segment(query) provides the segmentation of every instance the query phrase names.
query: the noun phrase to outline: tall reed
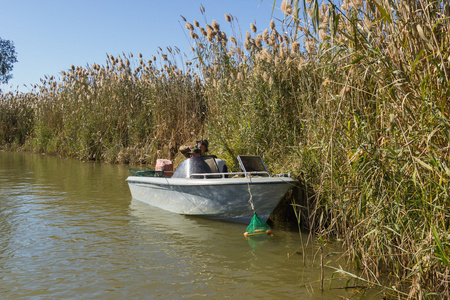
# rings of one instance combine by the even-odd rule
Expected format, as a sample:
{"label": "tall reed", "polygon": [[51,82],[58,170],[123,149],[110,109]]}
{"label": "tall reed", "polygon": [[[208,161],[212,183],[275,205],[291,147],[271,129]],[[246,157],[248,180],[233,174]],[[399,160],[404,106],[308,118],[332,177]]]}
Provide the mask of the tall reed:
{"label": "tall reed", "polygon": [[25,97],[19,97],[18,93],[9,92],[5,94],[0,94],[0,145],[4,144],[7,145],[23,145],[30,135],[34,126],[33,95],[29,95]]}
{"label": "tall reed", "polygon": [[[106,65],[102,66],[95,64],[84,67],[72,66],[69,70],[61,72],[61,78],[49,77],[42,79],[42,85],[35,87],[31,93],[5,96],[8,100],[2,101],[3,117],[16,113],[16,106],[26,106],[31,112],[35,125],[30,124],[33,130],[27,130],[28,138],[25,146],[35,151],[73,156],[83,159],[117,162],[151,163],[159,155],[163,155],[159,150],[164,149],[164,156],[173,157],[181,144],[197,135],[205,117],[205,106],[201,95],[202,88],[198,77],[188,69],[180,69],[173,62],[178,54],[175,49],[169,48],[167,54],[161,52],[162,63],[155,57],[145,62],[139,53],[139,60],[132,65],[133,54],[116,57],[111,55],[107,57]],[[8,135],[11,129],[5,129],[2,143],[10,143],[11,139]],[[15,126],[6,120],[4,126]],[[34,99],[31,105],[27,104],[30,97]],[[19,144],[24,144],[26,140],[21,140]],[[17,119],[23,119],[17,114]]]}
{"label": "tall reed", "polygon": [[[305,47],[315,64],[315,73],[321,73],[321,82],[318,91],[321,107],[313,118],[302,118],[310,133],[299,151],[305,165],[300,169],[307,170],[314,156],[319,173],[304,173],[304,179],[316,191],[315,208],[311,215],[311,226],[326,236],[337,236],[344,240],[354,261],[365,270],[367,278],[376,281],[380,273],[389,269],[411,298],[439,295],[448,298],[450,236],[448,207],[449,201],[449,105],[449,4],[444,1],[344,1],[340,7],[324,2],[320,8],[318,1],[312,1],[304,9],[310,15],[301,21],[298,17],[300,13],[291,12],[286,14],[286,21],[297,26],[303,22],[302,31],[305,35]],[[308,49],[308,43],[317,43],[314,48]]]}

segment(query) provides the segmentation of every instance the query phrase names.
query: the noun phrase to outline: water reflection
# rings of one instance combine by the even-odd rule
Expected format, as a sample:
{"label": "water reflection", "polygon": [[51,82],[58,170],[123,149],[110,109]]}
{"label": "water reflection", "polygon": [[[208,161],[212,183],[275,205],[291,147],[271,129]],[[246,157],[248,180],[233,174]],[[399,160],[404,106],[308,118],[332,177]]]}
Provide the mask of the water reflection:
{"label": "water reflection", "polygon": [[263,247],[266,243],[270,242],[273,237],[272,235],[260,235],[256,236],[252,236],[246,237],[246,239],[251,247],[254,248],[256,248]]}
{"label": "water reflection", "polygon": [[[240,284],[240,280],[247,282],[245,278],[251,274],[248,267],[257,257],[251,254],[252,250],[248,246],[243,236],[245,225],[177,215],[163,211],[140,202],[132,200],[129,213],[137,218],[134,223],[139,230],[140,242],[145,243],[147,247],[158,254],[160,259],[169,261],[163,268],[173,268],[172,274],[186,279],[179,278],[182,283],[186,281],[187,285],[182,284],[179,288],[191,292],[205,286],[223,285],[227,283]],[[159,282],[164,285],[165,277]]]}

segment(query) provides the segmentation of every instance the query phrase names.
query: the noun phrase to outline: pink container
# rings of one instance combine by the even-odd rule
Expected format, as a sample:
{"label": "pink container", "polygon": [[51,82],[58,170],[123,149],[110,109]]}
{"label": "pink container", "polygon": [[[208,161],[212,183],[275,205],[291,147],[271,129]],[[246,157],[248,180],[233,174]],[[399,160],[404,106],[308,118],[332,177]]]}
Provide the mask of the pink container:
{"label": "pink container", "polygon": [[164,176],[167,177],[171,177],[173,173],[173,164],[171,160],[165,159],[157,159],[155,167],[155,171],[160,171],[164,170]]}

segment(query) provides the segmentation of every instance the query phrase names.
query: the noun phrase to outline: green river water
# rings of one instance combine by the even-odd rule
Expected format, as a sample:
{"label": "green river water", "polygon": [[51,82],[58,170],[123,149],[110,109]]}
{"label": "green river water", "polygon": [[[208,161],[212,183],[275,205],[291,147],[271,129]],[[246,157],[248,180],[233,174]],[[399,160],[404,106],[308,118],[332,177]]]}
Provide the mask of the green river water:
{"label": "green river water", "polygon": [[[243,235],[247,225],[178,215],[163,211],[132,199],[126,181],[128,166],[103,164],[24,153],[0,152],[0,299],[173,299],[177,298],[204,299],[380,299],[381,295],[372,290],[365,293],[362,288],[343,289],[347,285],[359,285],[333,273],[333,268],[325,267],[324,291],[320,291],[320,254],[317,245],[310,245],[303,251],[301,241],[306,242],[307,236],[275,227],[273,237],[260,241],[247,240]],[[345,266],[345,261],[339,261],[339,251],[329,246],[325,250],[324,264],[332,267]]]}

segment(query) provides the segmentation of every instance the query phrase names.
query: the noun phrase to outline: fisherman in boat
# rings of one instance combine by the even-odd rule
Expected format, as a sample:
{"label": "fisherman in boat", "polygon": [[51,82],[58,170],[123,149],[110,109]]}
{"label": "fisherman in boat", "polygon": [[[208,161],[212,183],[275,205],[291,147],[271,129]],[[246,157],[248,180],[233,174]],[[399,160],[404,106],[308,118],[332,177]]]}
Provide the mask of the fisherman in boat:
{"label": "fisherman in boat", "polygon": [[[199,140],[201,141],[196,141],[196,142],[195,146],[180,146],[179,151],[187,158],[189,158],[197,156],[204,156],[209,151],[208,147],[210,143],[206,140]],[[215,158],[219,171],[223,173],[227,173],[228,172],[228,168],[225,161],[224,160]]]}
{"label": "fisherman in boat", "polygon": [[192,151],[194,147],[192,146],[183,145],[179,147],[180,154],[181,152],[186,158],[190,158],[191,156],[191,151]]}
{"label": "fisherman in boat", "polygon": [[208,152],[208,146],[209,144],[207,140],[199,140],[201,141],[197,141],[195,146],[188,146],[184,145],[179,148],[179,150],[186,158],[190,158],[195,156],[204,155]]}

